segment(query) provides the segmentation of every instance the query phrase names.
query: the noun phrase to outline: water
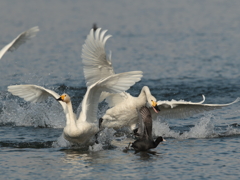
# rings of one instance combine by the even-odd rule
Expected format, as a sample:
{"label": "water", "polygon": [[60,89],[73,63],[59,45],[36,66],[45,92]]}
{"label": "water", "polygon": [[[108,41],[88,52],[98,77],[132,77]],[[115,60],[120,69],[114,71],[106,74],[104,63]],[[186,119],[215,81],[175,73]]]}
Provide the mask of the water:
{"label": "water", "polygon": [[[240,128],[239,124],[240,116],[239,103],[228,107],[201,114],[185,119],[159,119],[154,122],[154,134],[164,136],[167,141],[160,145],[154,150],[157,154],[140,153],[136,154],[132,151],[125,153],[124,149],[133,139],[123,132],[117,133],[111,129],[105,130],[101,137],[102,143],[86,149],[71,147],[62,137],[62,129],[65,124],[65,117],[58,103],[51,98],[46,103],[31,104],[11,95],[6,91],[8,85],[17,84],[35,84],[43,86],[60,93],[67,92],[72,98],[75,113],[86,91],[82,69],[81,54],[82,45],[94,21],[103,29],[107,29],[112,36],[107,43],[107,49],[112,51],[113,65],[116,73],[133,70],[141,70],[145,73],[142,80],[128,91],[133,95],[138,95],[142,86],[146,85],[150,87],[153,95],[160,100],[182,99],[196,102],[202,100],[201,94],[206,95],[206,103],[228,103],[240,96],[240,83],[239,78],[240,58],[240,13],[239,8],[240,2],[236,0],[230,1],[217,0],[205,1],[174,0],[166,1],[110,1],[106,0],[94,1],[61,1],[53,0],[49,1],[1,0],[0,5],[1,26],[0,31],[1,35],[0,42],[1,47],[8,43],[21,32],[34,26],[39,25],[40,31],[36,37],[22,46],[13,53],[7,53],[1,61],[0,72],[1,76],[0,97],[0,153],[1,179],[136,179],[240,179],[239,156]],[[102,105],[99,112],[99,117],[106,110],[106,106]]]}

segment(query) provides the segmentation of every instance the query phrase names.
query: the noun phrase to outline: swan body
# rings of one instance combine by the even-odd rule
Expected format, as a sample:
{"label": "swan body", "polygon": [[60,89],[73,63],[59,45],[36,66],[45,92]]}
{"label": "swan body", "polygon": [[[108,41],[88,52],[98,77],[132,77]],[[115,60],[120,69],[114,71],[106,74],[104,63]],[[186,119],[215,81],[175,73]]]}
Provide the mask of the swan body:
{"label": "swan body", "polygon": [[143,106],[151,107],[156,113],[160,110],[155,108],[156,97],[152,96],[150,91],[148,87],[144,86],[141,91],[138,97],[134,97],[132,96],[128,93],[122,93],[114,95],[108,96],[106,99],[106,103],[107,101],[109,105],[114,107],[107,110],[105,114],[104,116],[103,114],[101,126],[103,127],[114,128],[121,128],[125,126],[127,126],[131,128],[131,130],[135,129],[136,127],[137,122],[138,118],[138,113],[137,109],[139,109]]}
{"label": "swan body", "polygon": [[130,72],[116,74],[100,80],[88,87],[83,99],[82,104],[82,110],[77,120],[75,113],[74,115],[70,97],[66,94],[60,95],[53,91],[40,86],[34,85],[18,85],[8,86],[8,91],[15,95],[25,99],[27,101],[36,102],[40,102],[51,96],[58,100],[62,106],[66,117],[66,125],[63,130],[64,138],[73,143],[85,144],[99,131],[97,120],[97,115],[98,103],[101,92],[104,91],[111,93],[119,93],[126,90],[136,82],[140,80],[142,76],[142,71],[132,71]]}
{"label": "swan body", "polygon": [[34,27],[28,30],[23,32],[17,36],[14,40],[5,46],[0,50],[0,60],[4,54],[8,51],[13,51],[19,47],[21,45],[31,38],[34,37],[39,30],[38,26]]}

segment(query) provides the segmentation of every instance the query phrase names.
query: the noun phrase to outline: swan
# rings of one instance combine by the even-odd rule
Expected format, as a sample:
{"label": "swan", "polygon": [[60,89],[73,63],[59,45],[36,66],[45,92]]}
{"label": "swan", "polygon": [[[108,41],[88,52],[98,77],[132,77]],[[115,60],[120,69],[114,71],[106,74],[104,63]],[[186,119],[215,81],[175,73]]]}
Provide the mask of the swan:
{"label": "swan", "polygon": [[116,95],[112,94],[106,97],[106,103],[107,101],[109,107],[113,107],[109,109],[108,109],[104,115],[100,118],[100,123],[102,127],[105,127],[118,129],[126,126],[133,130],[137,127],[136,126],[138,119],[138,113],[137,109],[139,109],[143,106],[146,106],[150,108],[157,114],[160,110],[157,105],[156,100],[156,99],[151,93],[148,87],[144,86],[141,91],[138,97],[134,97],[130,95],[131,94],[125,92],[116,94]]}
{"label": "swan", "polygon": [[[191,102],[181,101],[156,101],[156,98],[151,94],[150,87],[144,86],[141,91],[138,97],[132,97],[129,93],[123,92],[115,94],[103,92],[100,97],[99,102],[103,101],[105,98],[110,108],[106,112],[100,119],[102,127],[111,127],[117,129],[125,126],[130,128],[133,131],[136,127],[138,116],[137,109],[143,106],[150,107],[150,111],[154,120],[159,116],[163,118],[185,118],[201,112],[213,110],[219,108],[233,104],[239,101],[238,97],[234,102],[227,104],[203,104],[205,98],[203,95],[203,101],[195,103]],[[106,42],[112,35],[105,35],[108,30],[101,30],[101,27],[94,30],[96,27],[93,29],[91,29],[89,34],[86,39],[82,49],[82,58],[84,73],[85,80],[87,86],[89,86],[97,81],[102,78],[115,74],[114,70],[112,66],[111,52],[109,56],[106,54],[105,47]]]}
{"label": "swan", "polygon": [[39,30],[38,26],[36,26],[29,29],[30,30],[25,31],[20,34],[11,42],[5,46],[0,50],[0,60],[4,54],[8,51],[13,51],[19,47],[21,45],[31,38],[34,37]]}
{"label": "swan", "polygon": [[127,72],[113,75],[98,81],[87,88],[87,91],[82,101],[82,110],[77,120],[75,113],[74,115],[70,97],[66,94],[60,95],[53,91],[40,86],[34,85],[16,85],[8,86],[8,91],[15,95],[20,97],[27,101],[34,102],[40,102],[46,99],[50,96],[54,97],[62,105],[66,118],[66,125],[63,130],[63,134],[65,139],[73,143],[84,144],[88,143],[91,138],[100,130],[97,123],[97,116],[98,102],[101,92],[104,91],[112,93],[118,93],[125,90],[129,89],[133,84],[141,79],[142,75],[142,71],[130,71],[132,72]]}
{"label": "swan", "polygon": [[141,107],[146,105],[149,109],[151,113],[153,119],[157,119],[158,116],[164,119],[177,119],[181,118],[181,119],[189,117],[201,112],[208,111],[220,108],[231,105],[239,101],[240,99],[239,97],[234,101],[230,103],[226,104],[203,104],[205,100],[205,96],[203,94],[203,100],[199,102],[181,101],[183,100],[177,101],[174,100],[170,101],[158,101],[155,104],[155,97],[151,95],[150,89],[146,86],[144,86],[141,91],[138,97],[134,97],[129,94],[125,92],[123,93],[113,94],[107,97],[106,96],[106,101],[110,107],[103,116],[100,120],[101,126],[110,128],[118,129],[126,126],[133,130],[136,128],[138,118],[137,114],[138,114],[137,110]]}
{"label": "swan", "polygon": [[[115,74],[112,66],[111,59],[111,55],[109,56],[106,55],[105,48],[106,41],[112,36],[107,34],[105,37],[106,30],[101,31],[101,27],[96,29],[97,30],[91,29],[89,34],[86,39],[82,49],[82,60],[84,65],[83,70],[84,68],[84,75],[87,87],[91,85],[101,79]],[[148,106],[154,107],[155,112],[159,111],[156,105],[156,98],[153,96],[151,94],[148,87],[145,86],[142,90],[141,94],[140,94],[138,99],[132,101],[133,97],[131,97],[128,93],[124,92],[115,96],[113,94],[106,92],[102,92],[99,101],[100,102],[107,98],[109,103],[114,101],[115,102],[120,100],[119,96],[127,96],[131,99],[129,104],[126,102],[116,107],[112,110],[107,111],[108,113],[100,119],[103,122],[100,122],[101,125],[107,127],[114,127],[109,124],[118,124],[117,127],[121,127],[127,125],[132,126],[132,121],[134,121],[134,127],[135,129],[135,124],[137,120],[137,113],[136,108],[139,108],[148,103]],[[133,120],[132,120],[131,116],[134,116]],[[108,121],[115,121],[112,123]],[[110,97],[113,97],[111,100]],[[116,125],[113,126],[116,127]]]}
{"label": "swan", "polygon": [[135,131],[135,135],[138,139],[132,143],[128,144],[135,150],[135,154],[136,153],[140,151],[148,151],[149,149],[156,148],[159,144],[160,142],[165,141],[162,136],[158,137],[157,137],[155,141],[154,140],[152,136],[152,117],[149,109],[145,106],[142,106],[138,112],[138,128],[136,132]]}

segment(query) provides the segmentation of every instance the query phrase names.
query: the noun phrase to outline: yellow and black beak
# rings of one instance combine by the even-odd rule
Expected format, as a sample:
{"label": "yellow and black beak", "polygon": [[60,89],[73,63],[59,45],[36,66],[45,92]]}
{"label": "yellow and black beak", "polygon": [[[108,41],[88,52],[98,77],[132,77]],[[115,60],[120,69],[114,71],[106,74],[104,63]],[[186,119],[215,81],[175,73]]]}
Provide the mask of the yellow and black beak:
{"label": "yellow and black beak", "polygon": [[157,106],[157,102],[156,102],[152,100],[152,106],[153,110],[157,113],[160,112],[160,108]]}
{"label": "yellow and black beak", "polygon": [[57,99],[55,100],[59,101],[63,101],[64,99],[64,95],[62,95]]}

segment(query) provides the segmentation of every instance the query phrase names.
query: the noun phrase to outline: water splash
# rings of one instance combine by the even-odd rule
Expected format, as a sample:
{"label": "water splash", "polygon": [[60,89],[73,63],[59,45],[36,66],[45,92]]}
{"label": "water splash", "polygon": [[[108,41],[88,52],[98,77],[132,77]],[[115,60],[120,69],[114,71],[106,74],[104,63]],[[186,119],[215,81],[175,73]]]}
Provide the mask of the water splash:
{"label": "water splash", "polygon": [[1,125],[12,124],[16,126],[25,126],[44,127],[59,128],[63,128],[65,125],[65,116],[63,112],[62,107],[60,107],[58,103],[52,100],[42,103],[36,103],[20,102],[17,100],[8,100],[2,102],[2,111],[0,115],[0,121]]}
{"label": "water splash", "polygon": [[90,146],[89,147],[89,151],[95,152],[103,150],[103,144],[100,143],[100,144],[95,143],[94,145]]}
{"label": "water splash", "polygon": [[[216,126],[218,118],[209,113],[204,116],[192,127],[179,127],[177,131],[170,127],[166,122],[156,121],[153,122],[153,134],[156,138],[156,136],[160,136],[174,138],[181,140],[183,139],[196,138],[214,138],[218,137],[234,135],[238,135],[240,134],[240,130],[231,126],[227,126],[227,128],[223,127],[220,127]],[[187,128],[188,130],[185,129]]]}
{"label": "water splash", "polygon": [[63,134],[61,134],[61,136],[56,140],[58,141],[55,141],[52,145],[52,147],[56,148],[63,147],[71,147],[73,144],[68,141],[64,138]]}
{"label": "water splash", "polygon": [[191,128],[189,132],[184,132],[180,137],[181,139],[196,138],[203,138],[216,137],[218,133],[215,131],[215,127],[213,123],[214,115],[213,117],[210,113],[209,115],[200,119],[200,123],[199,121],[195,126]]}

